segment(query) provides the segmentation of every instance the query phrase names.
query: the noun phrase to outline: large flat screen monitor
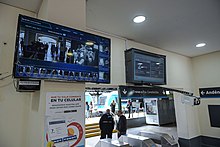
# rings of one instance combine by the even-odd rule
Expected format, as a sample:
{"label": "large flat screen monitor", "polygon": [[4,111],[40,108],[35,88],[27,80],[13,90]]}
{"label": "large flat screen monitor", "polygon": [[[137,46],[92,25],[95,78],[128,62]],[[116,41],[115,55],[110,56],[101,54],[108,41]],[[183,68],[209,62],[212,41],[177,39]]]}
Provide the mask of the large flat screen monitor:
{"label": "large flat screen monitor", "polygon": [[15,49],[13,74],[14,78],[46,79],[55,80],[76,81],[80,81],[100,83],[110,83],[110,50],[111,40],[107,38],[60,25],[53,23],[33,18],[27,16],[19,15],[17,29],[16,44]]}
{"label": "large flat screen monitor", "polygon": [[216,127],[220,128],[220,118],[218,112],[220,112],[220,105],[208,105],[209,114],[210,122],[211,127]]}
{"label": "large flat screen monitor", "polygon": [[166,83],[166,56],[148,52],[133,48],[132,48],[125,51],[126,75],[126,79],[127,83],[141,84],[154,85],[165,85]]}

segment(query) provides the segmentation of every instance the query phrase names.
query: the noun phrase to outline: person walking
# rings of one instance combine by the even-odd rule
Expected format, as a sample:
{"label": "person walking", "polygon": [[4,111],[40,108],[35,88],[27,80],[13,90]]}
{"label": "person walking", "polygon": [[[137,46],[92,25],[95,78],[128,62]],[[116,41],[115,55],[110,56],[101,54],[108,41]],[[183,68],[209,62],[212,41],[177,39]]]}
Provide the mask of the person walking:
{"label": "person walking", "polygon": [[91,116],[89,116],[91,119],[93,110],[93,105],[92,100],[89,105],[89,115]]}
{"label": "person walking", "polygon": [[86,117],[88,120],[89,116],[89,105],[87,101],[86,103]]}
{"label": "person walking", "polygon": [[129,115],[128,118],[130,118],[130,114],[132,110],[132,102],[129,100],[128,99],[127,106],[128,111]]}
{"label": "person walking", "polygon": [[115,110],[116,104],[114,100],[113,100],[111,104],[110,103],[111,111],[111,112],[115,114]]}
{"label": "person walking", "polygon": [[118,139],[121,135],[125,135],[127,130],[127,121],[125,116],[124,116],[122,111],[120,109],[117,114],[119,118],[119,120],[118,120],[116,129],[118,130]]}
{"label": "person walking", "polygon": [[105,114],[102,115],[99,122],[99,126],[101,131],[101,135],[100,139],[105,139],[107,135],[107,138],[112,138],[112,132],[114,128],[114,120],[111,114],[110,113],[110,109],[107,109]]}

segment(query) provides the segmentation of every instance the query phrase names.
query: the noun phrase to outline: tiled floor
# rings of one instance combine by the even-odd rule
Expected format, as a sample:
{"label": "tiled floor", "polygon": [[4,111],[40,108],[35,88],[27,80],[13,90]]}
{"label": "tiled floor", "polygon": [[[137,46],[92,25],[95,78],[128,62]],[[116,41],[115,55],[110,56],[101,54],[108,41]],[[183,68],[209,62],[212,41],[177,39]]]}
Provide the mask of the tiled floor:
{"label": "tiled floor", "polygon": [[[137,134],[141,131],[145,130],[146,131],[155,132],[166,133],[173,137],[176,141],[177,139],[178,141],[177,132],[176,126],[171,125],[161,126],[146,125],[144,126],[133,128],[129,128],[127,131],[128,134]],[[98,137],[87,138],[86,141],[86,147],[94,147],[98,142],[100,138],[100,136],[96,136]],[[115,133],[114,132],[112,140],[113,139],[117,139],[117,134]]]}

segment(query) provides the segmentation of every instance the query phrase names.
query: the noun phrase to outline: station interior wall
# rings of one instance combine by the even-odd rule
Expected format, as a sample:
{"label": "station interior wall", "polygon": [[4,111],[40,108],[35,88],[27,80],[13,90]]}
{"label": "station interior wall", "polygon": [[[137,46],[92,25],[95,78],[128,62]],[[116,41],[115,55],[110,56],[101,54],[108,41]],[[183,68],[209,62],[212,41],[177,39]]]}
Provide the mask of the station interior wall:
{"label": "station interior wall", "polygon": [[[205,55],[192,58],[173,53],[115,36],[108,34],[99,33],[86,28],[86,2],[81,0],[68,0],[64,1],[56,0],[44,0],[38,14],[25,10],[0,3],[0,73],[8,72],[9,74],[12,73],[13,68],[14,52],[18,14],[22,14],[43,19],[78,29],[110,38],[112,42],[111,51],[111,85],[125,85],[125,69],[124,50],[131,47],[141,49],[146,51],[167,55],[167,87],[176,88],[180,88],[187,91],[194,92],[197,96],[199,95],[198,90],[201,87],[219,87],[220,83],[219,72],[220,74],[220,66],[217,65],[220,63],[220,52],[216,52]],[[24,93],[16,92],[13,78],[10,77],[0,81],[0,146],[9,147],[15,146],[18,147],[26,147],[30,146],[35,147],[43,146],[44,138],[44,118],[46,101],[45,96],[46,92],[57,91],[84,91],[86,84],[78,83],[53,82],[47,81],[43,81],[41,85],[41,91],[32,93],[30,92]],[[200,106],[193,107],[181,103],[181,95],[176,94],[175,103],[177,123],[178,136],[182,138],[189,139],[200,135],[204,135],[219,138],[220,129],[210,127],[207,104],[220,104],[220,99],[204,99]],[[72,5],[71,9],[66,9],[64,8],[68,7]],[[3,45],[5,41],[7,44]]]}
{"label": "station interior wall", "polygon": [[[208,54],[204,55],[193,58],[192,59],[193,70],[193,74],[195,82],[194,86],[195,86],[194,90],[195,89],[194,93],[198,95],[199,95],[199,88],[214,87],[219,87],[220,83],[219,72],[220,74],[220,65],[219,67],[220,59],[220,52],[218,51],[219,52],[215,52]],[[200,127],[200,131],[202,135],[211,137],[218,138],[220,139],[220,128],[212,127],[211,128],[208,109],[208,105],[220,105],[220,99],[218,98],[208,98],[206,99],[202,99],[200,106],[198,108],[198,112]]]}

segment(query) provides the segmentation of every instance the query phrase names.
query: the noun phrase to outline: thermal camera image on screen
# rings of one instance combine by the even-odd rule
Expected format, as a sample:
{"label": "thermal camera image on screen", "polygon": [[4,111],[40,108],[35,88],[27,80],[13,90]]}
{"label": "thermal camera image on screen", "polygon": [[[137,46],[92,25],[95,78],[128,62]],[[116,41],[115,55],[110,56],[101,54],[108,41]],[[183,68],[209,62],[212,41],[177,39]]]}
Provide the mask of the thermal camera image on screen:
{"label": "thermal camera image on screen", "polygon": [[[14,65],[13,76],[16,78],[26,78],[49,79],[59,80],[78,81],[85,81],[99,83],[110,83],[110,48],[111,40],[107,38],[67,27],[30,17],[19,15],[17,31]],[[102,72],[104,76],[99,76]]]}
{"label": "thermal camera image on screen", "polygon": [[135,55],[134,62],[134,72],[135,78],[136,80],[145,81],[160,82],[160,80],[163,80],[164,76],[164,58],[157,58],[152,56],[148,56],[143,54],[136,53]]}

